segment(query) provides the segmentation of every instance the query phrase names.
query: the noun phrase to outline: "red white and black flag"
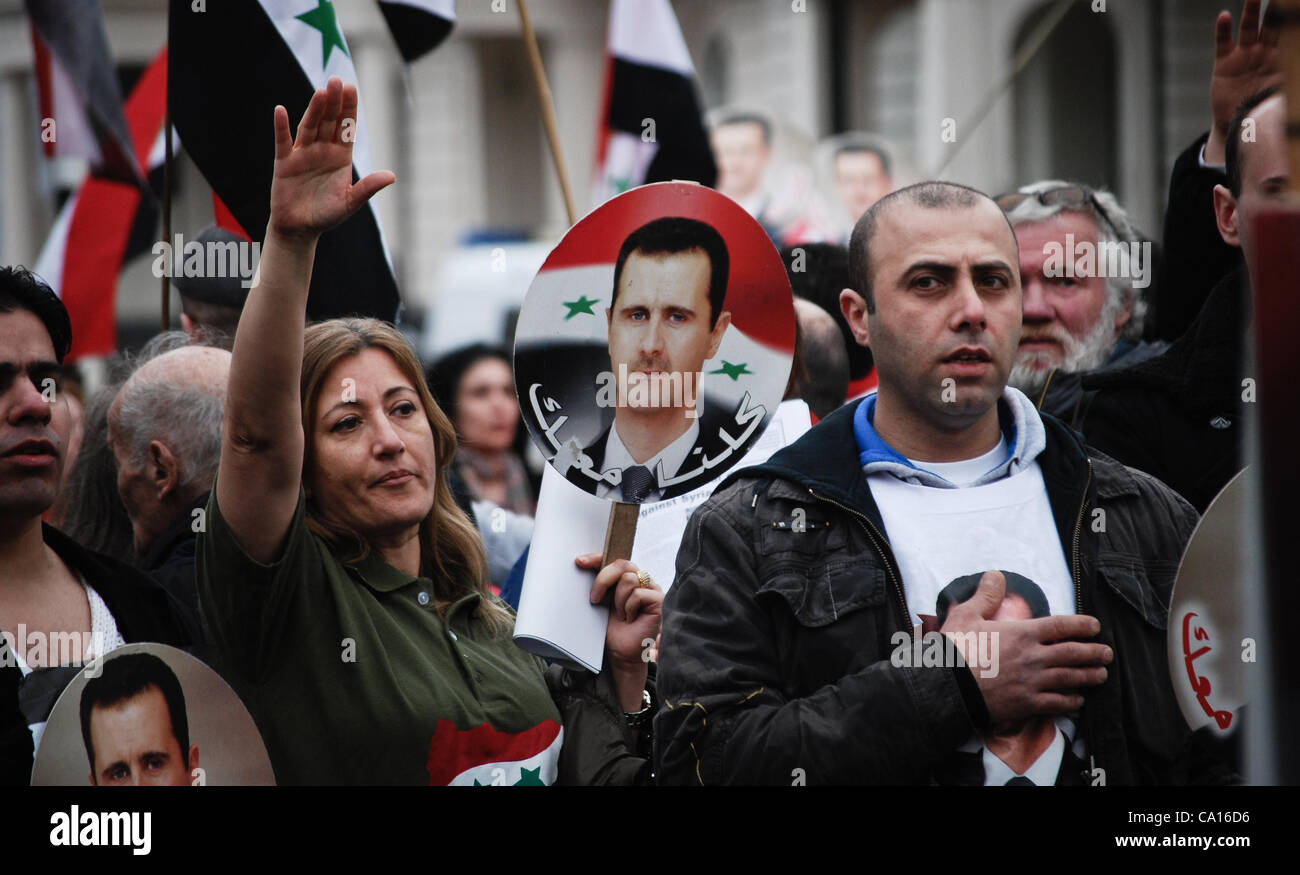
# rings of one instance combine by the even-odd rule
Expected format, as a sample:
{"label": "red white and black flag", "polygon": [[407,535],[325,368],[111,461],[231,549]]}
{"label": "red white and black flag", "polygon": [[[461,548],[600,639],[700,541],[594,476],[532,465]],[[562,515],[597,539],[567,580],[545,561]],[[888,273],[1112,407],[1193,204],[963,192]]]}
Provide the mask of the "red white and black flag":
{"label": "red white and black flag", "polygon": [[72,346],[67,360],[72,361],[84,356],[107,355],[116,349],[116,288],[124,264],[149,250],[156,239],[164,146],[163,129],[165,108],[167,53],[165,49],[158,54],[139,79],[125,105],[125,117],[133,145],[136,173],[149,179],[151,190],[146,192],[93,171],[62,207],[34,269],[59,294],[68,310],[72,326]]}
{"label": "red white and black flag", "polygon": [[108,47],[101,10],[97,0],[25,0],[31,22],[37,87],[42,121],[42,140],[47,157],[82,157],[89,161],[93,172],[101,178],[115,179],[142,187],[144,183],[135,161],[116,73]]}
{"label": "red white and black flag", "polygon": [[416,60],[434,49],[449,35],[454,25],[454,0],[377,0],[379,8],[405,61],[409,63]]}
{"label": "red white and black flag", "polygon": [[695,181],[712,188],[717,173],[694,84],[694,69],[681,30],[668,0],[612,0],[609,23],[604,108],[600,124],[593,195],[593,207],[626,190],[644,184],[676,179]]}
{"label": "red white and black flag", "polygon": [[[170,0],[169,47],[175,61],[169,71],[172,120],[187,152],[239,225],[261,243],[269,217],[269,197],[274,161],[273,109],[279,103],[287,108],[291,129],[295,129],[314,91],[336,75],[346,83],[358,83],[350,52],[333,5],[327,0],[222,0],[196,12],[188,0]],[[309,319],[317,320],[355,314],[395,321],[400,303],[398,288],[374,204],[368,203],[342,224],[323,236],[317,249],[307,309]],[[364,92],[361,88],[353,146],[354,180],[372,171],[365,130]]]}

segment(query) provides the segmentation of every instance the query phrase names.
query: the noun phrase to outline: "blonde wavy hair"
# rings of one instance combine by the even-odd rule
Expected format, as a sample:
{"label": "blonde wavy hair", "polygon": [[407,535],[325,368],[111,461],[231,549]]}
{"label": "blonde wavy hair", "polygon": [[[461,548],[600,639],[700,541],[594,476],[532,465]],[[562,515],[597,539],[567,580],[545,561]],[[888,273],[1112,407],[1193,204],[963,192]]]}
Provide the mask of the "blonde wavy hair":
{"label": "blonde wavy hair", "polygon": [[[301,389],[304,442],[304,476],[314,461],[314,414],[327,372],[340,360],[360,353],[367,348],[384,349],[416,388],[432,432],[435,446],[436,472],[433,507],[422,523],[420,533],[420,575],[433,580],[435,603],[442,617],[453,602],[473,592],[482,596],[477,613],[497,635],[509,631],[513,624],[511,616],[487,590],[488,570],[483,544],[475,525],[454,501],[446,473],[457,445],[454,427],[430,393],[414,352],[405,337],[389,323],[369,318],[345,318],[310,324],[305,331]],[[364,535],[332,521],[309,499],[307,507],[307,526],[327,541],[350,562],[360,561],[373,550]]]}

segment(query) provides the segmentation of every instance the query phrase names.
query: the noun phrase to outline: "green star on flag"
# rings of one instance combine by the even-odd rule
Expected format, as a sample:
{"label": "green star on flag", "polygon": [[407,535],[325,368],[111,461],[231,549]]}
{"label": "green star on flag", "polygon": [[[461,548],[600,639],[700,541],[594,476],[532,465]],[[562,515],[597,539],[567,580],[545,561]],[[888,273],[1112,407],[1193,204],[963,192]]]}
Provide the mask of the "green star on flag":
{"label": "green star on flag", "polygon": [[336,46],[347,56],[348,52],[342,33],[339,28],[335,11],[329,0],[319,0],[316,8],[294,17],[320,32],[322,40],[323,68],[327,66],[331,51]]}
{"label": "green star on flag", "polygon": [[521,769],[521,778],[512,786],[546,786],[540,777],[541,766],[534,769]]}
{"label": "green star on flag", "polygon": [[569,308],[569,312],[563,317],[566,321],[579,314],[583,314],[596,315],[592,309],[592,305],[598,303],[599,299],[589,299],[583,294],[577,301],[562,302],[565,307]]}
{"label": "green star on flag", "polygon": [[747,363],[733,364],[723,359],[721,368],[707,373],[714,374],[724,374],[729,377],[734,381],[738,381],[740,375],[753,375],[754,372],[748,370]]}

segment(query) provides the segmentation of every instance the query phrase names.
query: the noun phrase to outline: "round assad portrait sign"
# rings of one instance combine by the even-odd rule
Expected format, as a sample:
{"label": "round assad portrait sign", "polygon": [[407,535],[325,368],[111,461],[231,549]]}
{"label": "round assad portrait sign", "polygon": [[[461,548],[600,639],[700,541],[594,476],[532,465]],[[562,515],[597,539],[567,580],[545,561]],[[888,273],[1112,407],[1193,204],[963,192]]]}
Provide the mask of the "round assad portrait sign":
{"label": "round assad portrait sign", "polygon": [[792,292],[779,254],[761,225],[730,198],[693,183],[659,183],[633,189],[603,204],[571,228],[538,271],[520,312],[515,339],[515,380],[524,419],[542,454],[573,484],[601,498],[636,503],[659,501],[684,494],[716,478],[737,463],[762,432],[782,398],[790,375],[795,334]]}
{"label": "round assad portrait sign", "polygon": [[51,712],[36,753],[32,785],[159,786],[274,785],[274,773],[262,739],[248,711],[228,684],[202,661],[177,648],[153,643],[127,644],[88,664],[68,683]]}

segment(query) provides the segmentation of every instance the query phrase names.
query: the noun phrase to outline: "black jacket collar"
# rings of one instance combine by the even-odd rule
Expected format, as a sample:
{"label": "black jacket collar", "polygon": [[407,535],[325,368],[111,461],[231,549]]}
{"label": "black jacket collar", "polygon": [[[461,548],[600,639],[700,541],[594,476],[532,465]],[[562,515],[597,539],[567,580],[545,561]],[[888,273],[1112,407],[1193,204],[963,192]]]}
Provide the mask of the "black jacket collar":
{"label": "black jacket collar", "polygon": [[[862,398],[842,406],[823,419],[794,443],[778,451],[765,464],[744,470],[745,475],[779,477],[793,482],[820,495],[847,505],[880,523],[879,511],[862,474],[853,424],[854,414]],[[724,483],[738,476],[733,473]]]}
{"label": "black jacket collar", "polygon": [[119,632],[127,643],[149,641],[181,647],[190,646],[197,638],[197,619],[158,584],[136,569],[109,557],[84,548],[56,528],[43,524],[43,540],[99,594],[112,614]]}
{"label": "black jacket collar", "polygon": [[1133,388],[1153,390],[1170,396],[1184,409],[1199,416],[1235,412],[1239,406],[1246,333],[1251,321],[1251,295],[1248,275],[1244,266],[1227,275],[1213,288],[1200,312],[1187,331],[1162,354],[1127,368],[1086,375],[1082,380],[1084,389]]}
{"label": "black jacket collar", "polygon": [[206,490],[192,502],[149,546],[140,557],[140,566],[147,571],[153,571],[164,565],[179,561],[193,561],[195,554],[196,534],[193,529],[194,509],[206,510],[210,493]]}

